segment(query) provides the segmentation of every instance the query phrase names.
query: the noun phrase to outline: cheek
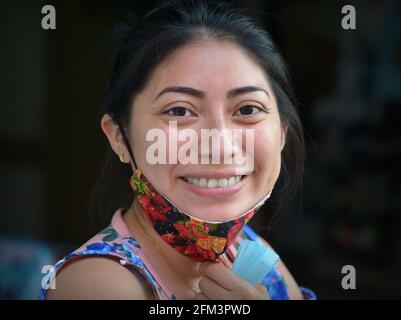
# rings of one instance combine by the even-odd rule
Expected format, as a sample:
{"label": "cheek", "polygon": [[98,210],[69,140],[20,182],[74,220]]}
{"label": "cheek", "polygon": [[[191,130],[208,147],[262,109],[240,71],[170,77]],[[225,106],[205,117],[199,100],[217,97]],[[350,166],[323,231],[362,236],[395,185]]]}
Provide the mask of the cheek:
{"label": "cheek", "polygon": [[268,126],[264,126],[259,128],[254,131],[255,141],[254,149],[255,151],[255,168],[260,171],[270,171],[274,169],[277,165],[277,161],[280,162],[280,146],[281,132],[279,127],[275,126]]}
{"label": "cheek", "polygon": [[146,141],[146,137],[147,131],[141,124],[137,123],[133,123],[132,129],[131,131],[132,133],[131,138],[133,151],[136,163],[141,167],[145,166],[147,164],[146,159],[146,152],[149,142]]}
{"label": "cheek", "polygon": [[[169,149],[168,138],[169,130],[167,126],[165,127],[162,125],[156,127],[154,121],[148,121],[146,118],[141,123],[137,122],[133,122],[132,131],[133,150],[136,162],[147,178],[155,184],[155,187],[165,194],[171,187],[172,180],[170,178],[170,173],[174,165],[168,164],[169,158]],[[156,148],[163,156],[159,159],[154,152]],[[157,160],[158,159],[163,162],[156,165],[153,162]],[[146,140],[148,133],[152,133],[149,137],[149,141]],[[148,161],[147,156],[152,157],[151,162]],[[156,139],[153,133],[157,134]],[[149,155],[146,154],[149,149]]]}
{"label": "cheek", "polygon": [[[153,145],[156,146],[164,146],[166,148],[165,144],[162,138],[167,141],[168,135],[168,130],[163,127],[156,122],[154,120],[150,114],[145,112],[136,111],[136,114],[133,115],[133,120],[131,124],[131,138],[133,150],[136,162],[146,166],[148,163],[146,160],[146,153],[149,147]],[[149,141],[146,140],[148,135]]]}
{"label": "cheek", "polygon": [[146,141],[146,137],[149,131],[155,128],[149,124],[146,117],[137,117],[132,121],[131,128],[131,145],[133,149],[133,153],[135,158],[135,161],[140,169],[145,173],[148,173],[150,166],[149,162],[147,161],[146,154],[148,149],[155,141]]}

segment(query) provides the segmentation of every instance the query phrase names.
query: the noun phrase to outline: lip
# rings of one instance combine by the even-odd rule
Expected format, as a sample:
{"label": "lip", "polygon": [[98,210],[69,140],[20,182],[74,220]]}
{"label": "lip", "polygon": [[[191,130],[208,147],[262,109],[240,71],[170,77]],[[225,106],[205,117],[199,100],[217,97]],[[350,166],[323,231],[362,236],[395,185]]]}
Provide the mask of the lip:
{"label": "lip", "polygon": [[[187,183],[184,179],[178,178],[179,183],[185,188],[190,191],[198,195],[206,197],[222,197],[232,195],[239,191],[242,188],[249,178],[251,174],[247,174],[239,182],[230,187],[223,188],[219,187],[213,188],[202,188],[193,184]],[[206,174],[200,177],[207,177],[214,178],[218,176],[212,175],[207,176]],[[221,175],[218,177],[222,178],[227,177],[227,175]],[[198,177],[194,176],[189,175],[185,177]]]}

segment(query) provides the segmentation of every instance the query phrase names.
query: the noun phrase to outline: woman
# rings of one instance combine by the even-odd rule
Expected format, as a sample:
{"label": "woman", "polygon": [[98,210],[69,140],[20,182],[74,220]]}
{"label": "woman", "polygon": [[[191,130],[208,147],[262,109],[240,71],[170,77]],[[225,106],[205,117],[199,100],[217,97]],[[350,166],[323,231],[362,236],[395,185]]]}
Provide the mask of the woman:
{"label": "woman", "polygon": [[[130,183],[134,196],[130,208],[120,208],[115,212],[109,227],[98,234],[76,251],[57,263],[56,290],[41,290],[41,298],[54,299],[294,299],[314,298],[312,292],[299,287],[282,261],[255,287],[230,271],[239,245],[244,238],[259,241],[269,248],[268,243],[254,233],[247,223],[264,202],[268,203],[283,166],[287,170],[294,188],[300,179],[303,160],[303,141],[302,128],[291,97],[291,88],[284,63],[267,33],[253,23],[250,19],[220,3],[211,1],[164,1],[142,18],[134,28],[126,28],[124,35],[124,43],[117,56],[112,73],[111,86],[106,103],[106,112],[101,120],[101,127],[121,164],[132,170],[126,181]],[[180,133],[192,131],[199,138],[203,129],[217,129],[219,133],[236,129],[244,139],[233,139],[224,133],[218,137],[223,146],[215,154],[211,147],[203,148],[205,141],[179,139]],[[186,144],[195,148],[195,161],[180,161],[188,153],[179,151]],[[232,159],[241,152],[250,163],[240,165]],[[155,134],[165,144],[155,152]],[[246,132],[252,132],[251,150],[245,140]],[[153,158],[161,159],[168,154],[167,162],[162,164]],[[218,158],[221,162],[205,161]]]}

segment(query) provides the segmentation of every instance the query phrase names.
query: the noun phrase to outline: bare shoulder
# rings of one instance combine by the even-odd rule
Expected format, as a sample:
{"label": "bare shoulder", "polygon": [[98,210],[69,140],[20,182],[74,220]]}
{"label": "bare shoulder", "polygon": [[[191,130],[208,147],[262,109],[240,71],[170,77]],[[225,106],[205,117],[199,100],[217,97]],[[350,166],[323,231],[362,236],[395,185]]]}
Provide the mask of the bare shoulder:
{"label": "bare shoulder", "polygon": [[[282,260],[281,261],[281,258],[277,264],[277,268],[283,277],[288,289],[289,297],[290,299],[297,300],[302,300],[303,296],[300,290],[298,285],[290,272]],[[273,249],[271,245],[263,238],[259,236],[260,240],[268,247]]]}
{"label": "bare shoulder", "polygon": [[155,299],[152,289],[145,278],[138,272],[132,271],[121,265],[117,259],[105,257],[89,256],[69,263],[58,272],[56,278],[56,289],[50,289],[46,295],[46,299],[138,299],[142,300],[147,299],[151,300]]}

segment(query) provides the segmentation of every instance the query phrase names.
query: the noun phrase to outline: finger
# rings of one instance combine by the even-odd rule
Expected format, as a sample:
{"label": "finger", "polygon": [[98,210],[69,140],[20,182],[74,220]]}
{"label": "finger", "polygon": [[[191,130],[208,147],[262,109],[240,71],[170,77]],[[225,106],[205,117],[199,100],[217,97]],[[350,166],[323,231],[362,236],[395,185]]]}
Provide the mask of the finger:
{"label": "finger", "polygon": [[208,299],[214,300],[223,299],[221,300],[233,299],[233,296],[230,290],[225,289],[208,277],[204,277],[200,280],[199,285],[199,287],[202,292]]}
{"label": "finger", "polygon": [[194,295],[194,300],[208,300],[208,299],[201,291],[200,293],[196,293],[195,297]]}
{"label": "finger", "polygon": [[235,291],[241,288],[254,287],[244,280],[240,278],[229,269],[223,265],[218,263],[208,262],[203,262],[200,266],[199,271],[201,274],[209,278],[224,288],[231,291]]}
{"label": "finger", "polygon": [[264,285],[259,283],[255,287],[260,294],[260,299],[257,300],[270,300],[270,295],[267,289]]}

